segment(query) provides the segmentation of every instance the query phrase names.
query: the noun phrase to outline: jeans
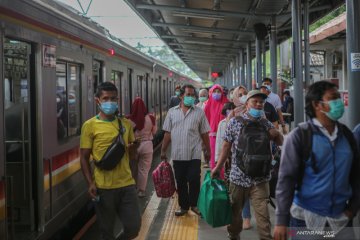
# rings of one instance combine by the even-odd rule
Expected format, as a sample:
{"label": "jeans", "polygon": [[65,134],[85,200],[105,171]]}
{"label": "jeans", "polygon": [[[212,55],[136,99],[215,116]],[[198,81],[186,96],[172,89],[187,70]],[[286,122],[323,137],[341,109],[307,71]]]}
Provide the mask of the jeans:
{"label": "jeans", "polygon": [[126,240],[135,238],[138,234],[140,230],[141,222],[141,217],[136,189],[134,185],[124,187],[115,189],[98,189],[97,191],[99,198],[99,202],[96,203],[95,206],[96,215],[100,230],[101,234],[101,239],[106,240],[114,240],[115,238],[113,233],[114,229],[114,225],[116,216],[120,218],[121,223],[123,224],[124,230],[119,239]]}
{"label": "jeans", "polygon": [[242,215],[243,219],[251,219],[250,204],[250,203],[249,199],[247,199],[244,204],[243,210],[242,211]]}

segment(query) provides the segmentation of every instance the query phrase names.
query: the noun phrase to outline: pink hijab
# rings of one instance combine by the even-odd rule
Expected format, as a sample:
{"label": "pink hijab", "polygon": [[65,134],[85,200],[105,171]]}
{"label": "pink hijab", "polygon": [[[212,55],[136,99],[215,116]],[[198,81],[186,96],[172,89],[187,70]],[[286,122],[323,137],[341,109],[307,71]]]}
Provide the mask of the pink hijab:
{"label": "pink hijab", "polygon": [[[218,125],[221,120],[225,118],[221,113],[223,106],[226,102],[229,102],[227,98],[223,95],[223,91],[222,87],[218,84],[216,84],[210,89],[209,94],[209,98],[204,109],[204,111],[210,125],[211,131],[211,133],[216,133],[217,131]],[[212,95],[215,89],[219,89],[221,92],[221,100],[217,101],[212,98]]]}

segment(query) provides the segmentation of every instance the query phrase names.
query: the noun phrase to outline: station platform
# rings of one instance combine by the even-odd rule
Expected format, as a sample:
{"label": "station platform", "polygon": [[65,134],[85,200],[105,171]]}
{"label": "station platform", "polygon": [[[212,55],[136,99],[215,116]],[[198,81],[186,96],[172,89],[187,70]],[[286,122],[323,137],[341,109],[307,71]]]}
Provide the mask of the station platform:
{"label": "station platform", "polygon": [[[190,211],[185,215],[177,218],[174,213],[178,208],[177,198],[176,193],[172,198],[162,199],[157,197],[154,188],[151,176],[152,172],[160,162],[160,152],[159,150],[154,153],[154,158],[149,175],[148,184],[146,192],[147,196],[143,198],[138,198],[143,213],[141,230],[136,240],[212,240],[227,239],[227,233],[226,226],[217,228],[213,228],[202,219],[194,213]],[[97,223],[96,222],[96,216],[89,223],[88,229],[73,239],[79,240],[91,240],[100,239],[100,235]],[[252,217],[251,220],[252,229],[241,231],[241,239],[251,240],[255,240],[259,239],[257,232],[255,216],[252,208],[251,210]],[[269,203],[269,210],[273,231],[275,220],[275,210]],[[354,225],[356,228],[357,239],[360,239],[360,227],[358,217],[355,218]],[[121,234],[122,228],[120,222],[116,222],[115,233],[117,235]],[[204,174],[208,168],[202,168],[202,175],[201,180],[203,180]]]}

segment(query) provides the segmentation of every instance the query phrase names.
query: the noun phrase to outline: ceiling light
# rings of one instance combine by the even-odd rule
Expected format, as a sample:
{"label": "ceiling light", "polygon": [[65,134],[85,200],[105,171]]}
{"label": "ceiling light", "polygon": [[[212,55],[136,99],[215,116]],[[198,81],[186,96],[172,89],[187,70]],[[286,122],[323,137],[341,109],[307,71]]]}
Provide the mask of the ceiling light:
{"label": "ceiling light", "polygon": [[219,20],[224,20],[225,15],[219,15],[215,13],[213,14],[215,15],[209,14],[193,13],[191,12],[175,11],[174,10],[172,14],[173,16],[182,17],[201,18],[202,19]]}

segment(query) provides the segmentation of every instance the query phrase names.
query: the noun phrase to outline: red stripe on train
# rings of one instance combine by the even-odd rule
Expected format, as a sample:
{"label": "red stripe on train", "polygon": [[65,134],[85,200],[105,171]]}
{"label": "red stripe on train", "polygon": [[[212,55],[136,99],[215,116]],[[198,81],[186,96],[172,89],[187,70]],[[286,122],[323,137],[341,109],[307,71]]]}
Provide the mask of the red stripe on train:
{"label": "red stripe on train", "polygon": [[[67,151],[53,157],[52,158],[52,169],[50,170],[54,171],[71,162],[79,158],[80,154],[80,150],[78,145],[77,147],[71,149]],[[44,170],[44,175],[45,175],[49,174],[50,168],[50,163],[49,159],[44,159],[44,164],[43,162]]]}

